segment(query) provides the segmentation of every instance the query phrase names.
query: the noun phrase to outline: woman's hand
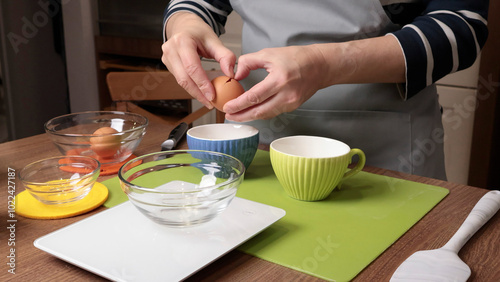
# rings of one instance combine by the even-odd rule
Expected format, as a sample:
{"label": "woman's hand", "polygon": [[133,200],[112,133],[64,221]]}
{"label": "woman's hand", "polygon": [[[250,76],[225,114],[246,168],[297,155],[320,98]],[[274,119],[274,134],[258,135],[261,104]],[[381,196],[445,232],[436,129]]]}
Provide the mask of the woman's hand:
{"label": "woman's hand", "polygon": [[296,46],[263,49],[259,52],[243,55],[239,58],[237,71],[234,79],[239,80],[247,77],[251,70],[263,68],[269,73],[264,80],[255,85],[239,97],[227,103],[224,107],[227,119],[240,122],[261,119],[270,119],[284,112],[289,112],[295,110],[321,88],[328,86],[323,73],[327,70],[325,59],[316,45]]}
{"label": "woman's hand", "polygon": [[210,102],[215,96],[214,88],[211,82],[201,64],[200,56],[202,57],[214,59],[220,63],[221,69],[228,77],[234,77],[234,67],[236,59],[235,54],[225,47],[209,25],[207,25],[200,17],[188,12],[180,12],[175,14],[168,20],[166,30],[167,41],[162,46],[163,55],[162,61],[170,72],[173,74],[179,84],[190,94],[202,103],[209,108],[213,108]]}
{"label": "woman's hand", "polygon": [[264,80],[258,83],[239,97],[226,103],[224,110],[227,119],[241,122],[262,119],[270,119],[282,113],[293,111],[310,98],[317,90],[336,84],[359,83],[399,83],[405,81],[405,63],[403,54],[398,42],[392,35],[340,43],[329,43],[264,49],[258,52],[243,55],[239,58],[237,70],[234,79],[240,80],[246,77],[251,70],[264,69],[269,73]]}
{"label": "woman's hand", "polygon": [[227,119],[240,122],[261,119],[268,119],[276,116],[281,113],[293,111],[306,101],[318,90],[327,86],[324,74],[326,63],[322,53],[313,45],[306,46],[295,46],[264,49],[255,53],[243,55],[239,58],[237,71],[235,75],[236,81],[245,78],[250,71],[262,68],[269,72],[264,80],[255,85],[238,98],[228,102],[224,107]]}

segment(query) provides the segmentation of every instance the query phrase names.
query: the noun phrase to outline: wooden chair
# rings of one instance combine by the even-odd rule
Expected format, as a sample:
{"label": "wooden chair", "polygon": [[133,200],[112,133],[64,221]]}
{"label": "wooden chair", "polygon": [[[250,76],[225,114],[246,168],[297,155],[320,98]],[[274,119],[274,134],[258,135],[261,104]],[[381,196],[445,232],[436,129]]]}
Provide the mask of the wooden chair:
{"label": "wooden chair", "polygon": [[[156,115],[139,106],[134,102],[162,100],[187,100],[192,101],[194,98],[185,91],[177,82],[173,75],[167,71],[133,71],[131,72],[125,71],[123,72],[112,72],[108,73],[106,79],[108,87],[112,100],[115,104],[117,110],[133,112],[137,113],[157,122],[166,122],[170,124],[176,124],[182,122],[190,124],[211,111],[207,107],[203,107],[193,112],[189,109],[188,115],[183,117],[168,117]],[[224,113],[215,109],[216,113],[216,122],[224,122]],[[209,78],[211,79],[222,74],[220,71],[208,71]]]}

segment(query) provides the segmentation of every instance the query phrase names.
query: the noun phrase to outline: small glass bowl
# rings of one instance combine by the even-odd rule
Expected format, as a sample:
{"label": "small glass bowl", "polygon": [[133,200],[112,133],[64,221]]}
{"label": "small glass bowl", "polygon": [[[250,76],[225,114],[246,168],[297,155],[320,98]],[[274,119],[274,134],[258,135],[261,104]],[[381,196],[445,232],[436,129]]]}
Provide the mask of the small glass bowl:
{"label": "small glass bowl", "polygon": [[100,162],[93,158],[84,156],[61,156],[44,159],[34,162],[26,166],[19,172],[18,176],[26,189],[34,198],[46,205],[59,205],[73,203],[85,197],[89,193],[100,174]]}
{"label": "small glass bowl", "polygon": [[231,156],[217,152],[190,150],[180,150],[176,151],[159,152],[139,157],[131,160],[122,166],[118,173],[121,187],[136,208],[154,222],[172,227],[184,227],[197,225],[212,220],[228,206],[234,197],[239,186],[243,181],[245,169],[241,161]]}
{"label": "small glass bowl", "polygon": [[[90,111],[86,112],[74,113],[53,118],[45,123],[44,127],[46,132],[62,154],[69,155],[79,155],[92,157],[100,161],[102,166],[111,165],[122,162],[132,155],[144,136],[149,120],[145,117],[134,113],[114,111]],[[104,128],[112,128],[117,133],[93,134],[97,130]]]}

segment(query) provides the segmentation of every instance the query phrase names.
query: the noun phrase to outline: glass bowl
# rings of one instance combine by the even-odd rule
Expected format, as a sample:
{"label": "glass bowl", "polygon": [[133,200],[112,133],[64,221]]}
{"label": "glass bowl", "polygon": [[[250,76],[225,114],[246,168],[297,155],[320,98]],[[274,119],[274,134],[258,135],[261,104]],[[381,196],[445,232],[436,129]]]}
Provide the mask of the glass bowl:
{"label": "glass bowl", "polygon": [[44,127],[46,132],[62,154],[69,155],[79,155],[92,157],[100,161],[102,166],[110,165],[122,162],[132,155],[145,134],[148,123],[148,119],[138,114],[114,111],[90,111],[65,115],[54,118],[45,123]]}
{"label": "glass bowl", "polygon": [[197,225],[211,220],[226,209],[234,197],[244,177],[245,168],[241,161],[229,155],[215,152],[192,150],[177,150],[150,154],[133,159],[123,165],[118,173],[119,178],[122,189],[137,209],[154,222],[173,227],[184,227]]}
{"label": "glass bowl", "polygon": [[84,156],[59,156],[40,160],[27,165],[19,172],[18,176],[26,190],[36,199],[46,205],[57,205],[73,203],[85,197],[89,193],[100,174],[100,162],[93,158]]}

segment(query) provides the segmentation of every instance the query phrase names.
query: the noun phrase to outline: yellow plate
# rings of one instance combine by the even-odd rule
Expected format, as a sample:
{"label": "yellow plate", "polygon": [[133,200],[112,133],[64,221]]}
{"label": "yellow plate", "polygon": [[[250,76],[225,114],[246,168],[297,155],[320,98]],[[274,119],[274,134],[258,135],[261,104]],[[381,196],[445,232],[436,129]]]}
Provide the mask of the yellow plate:
{"label": "yellow plate", "polygon": [[98,182],[96,182],[88,195],[74,204],[58,206],[59,205],[47,205],[42,203],[36,199],[27,191],[23,191],[16,196],[16,213],[24,217],[36,219],[57,219],[70,217],[82,214],[90,211],[102,205],[108,199],[108,190],[106,186]]}

